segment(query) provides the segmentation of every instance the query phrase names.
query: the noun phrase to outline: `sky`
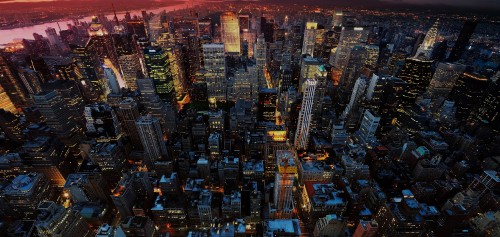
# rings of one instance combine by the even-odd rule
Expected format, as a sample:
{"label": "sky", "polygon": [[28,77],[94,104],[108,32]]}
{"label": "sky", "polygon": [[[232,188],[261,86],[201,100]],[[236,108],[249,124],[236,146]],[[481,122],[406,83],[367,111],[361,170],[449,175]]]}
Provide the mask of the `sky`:
{"label": "sky", "polygon": [[[383,2],[401,4],[429,5],[446,5],[458,7],[465,7],[488,8],[496,8],[500,9],[500,0],[365,0],[359,1],[355,1],[353,2],[364,3],[369,4],[375,2]],[[69,1],[67,0],[0,0],[0,3],[30,2],[55,1]],[[338,2],[349,3],[349,0],[322,0],[316,2],[325,2],[323,3]],[[120,0],[116,0],[117,2]],[[267,0],[260,0],[265,1]]]}

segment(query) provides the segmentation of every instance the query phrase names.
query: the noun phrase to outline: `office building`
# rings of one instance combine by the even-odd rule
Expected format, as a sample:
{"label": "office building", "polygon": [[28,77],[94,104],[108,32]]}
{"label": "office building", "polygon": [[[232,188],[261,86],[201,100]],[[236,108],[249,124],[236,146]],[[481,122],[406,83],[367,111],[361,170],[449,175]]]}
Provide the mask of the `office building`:
{"label": "office building", "polygon": [[36,227],[38,236],[44,237],[61,236],[69,236],[88,237],[93,236],[93,232],[89,229],[88,225],[79,214],[71,209],[66,209],[66,208],[51,201],[44,201],[39,204],[38,207],[39,214],[35,222],[35,227]]}
{"label": "office building", "polygon": [[312,114],[312,110],[314,98],[316,87],[316,83],[317,83],[315,79],[307,79],[304,85],[304,94],[298,120],[296,133],[295,134],[294,144],[294,148],[297,149],[303,150],[308,148],[311,122]]}
{"label": "office building", "polygon": [[75,121],[77,118],[73,117],[67,105],[63,99],[54,91],[49,91],[47,92],[42,92],[35,95],[33,97],[35,104],[38,108],[42,116],[44,117],[47,124],[63,143],[65,145],[69,148],[76,148],[81,130],[80,129]]}
{"label": "office building", "polygon": [[160,97],[162,101],[171,102],[175,100],[174,92],[173,77],[169,67],[169,62],[168,55],[167,51],[159,47],[150,46],[144,49],[144,56],[147,72],[149,78],[153,79],[154,83],[155,93]]}
{"label": "office building", "polygon": [[464,121],[468,118],[472,111],[476,109],[478,105],[482,100],[485,91],[488,85],[488,79],[484,76],[475,73],[469,72],[465,72],[460,75],[455,84],[452,90],[449,95],[449,99],[455,102],[456,110],[455,117],[460,121]]}
{"label": "office building", "polygon": [[369,110],[365,110],[361,123],[360,127],[356,134],[362,144],[369,144],[373,142],[375,138],[375,134],[379,125],[379,124],[381,117],[375,115]]}
{"label": "office building", "polygon": [[90,202],[99,202],[106,203],[108,199],[105,190],[105,185],[104,180],[101,174],[97,173],[91,174],[77,173],[73,173],[68,175],[64,188],[65,192],[67,192],[73,203]]}
{"label": "office building", "polygon": [[375,237],[377,232],[378,226],[377,222],[373,220],[371,221],[360,221],[353,235],[353,237]]}
{"label": "office building", "polygon": [[292,213],[294,206],[293,202],[292,191],[297,173],[297,160],[296,155],[294,152],[287,150],[280,150],[276,152],[277,171],[275,175],[274,194],[274,201],[270,207],[270,215],[275,219],[286,219],[292,217]]}
{"label": "office building", "polygon": [[126,237],[125,233],[121,227],[122,226],[116,226],[116,227],[108,225],[110,224],[105,223],[98,228],[97,233],[95,236],[96,237]]}
{"label": "office building", "polygon": [[128,136],[133,146],[138,149],[141,149],[142,147],[136,127],[135,122],[140,116],[138,107],[138,103],[132,98],[128,98],[120,102],[117,109],[117,114],[120,121],[121,126],[124,131]]}
{"label": "office building", "polygon": [[52,195],[52,186],[42,173],[29,173],[27,174],[23,174],[16,177],[2,189],[0,194],[5,201],[12,209],[12,210],[19,219],[30,218],[36,217],[36,212],[38,204],[44,200],[50,199]]}
{"label": "office building", "polygon": [[257,117],[259,121],[275,122],[276,121],[276,117],[277,95],[277,91],[276,89],[272,89],[262,88],[259,92],[258,111],[258,115]]}
{"label": "office building", "polygon": [[226,75],[226,66],[224,50],[224,43],[219,44],[203,44],[203,55],[205,74],[205,78],[207,86],[207,90],[208,98],[214,98],[217,100],[225,101],[226,99],[227,84]]}
{"label": "office building", "polygon": [[224,52],[227,53],[238,55],[241,53],[240,31],[238,17],[236,13],[232,12],[225,12],[220,15],[221,22],[221,26],[222,42],[224,42]]}
{"label": "office building", "polygon": [[150,168],[154,167],[155,162],[162,159],[167,156],[167,150],[160,124],[158,120],[150,115],[139,117],[139,119],[136,122],[138,133],[141,140],[142,145],[144,149],[144,163]]}
{"label": "office building", "polygon": [[357,45],[362,45],[366,42],[368,38],[369,30],[365,27],[343,26],[342,29],[338,45],[336,51],[335,59],[333,64],[337,69],[343,70],[347,65],[350,52],[352,48]]}
{"label": "office building", "polygon": [[314,47],[316,43],[316,31],[318,28],[318,23],[316,22],[306,22],[306,27],[304,31],[304,38],[302,50],[302,54],[310,55],[312,58],[314,55]]}
{"label": "office building", "polygon": [[432,78],[432,63],[434,62],[423,58],[407,58],[401,71],[398,77],[407,83],[408,85],[405,97],[405,101],[403,103],[408,106],[416,102],[417,97],[425,91],[429,84]]}

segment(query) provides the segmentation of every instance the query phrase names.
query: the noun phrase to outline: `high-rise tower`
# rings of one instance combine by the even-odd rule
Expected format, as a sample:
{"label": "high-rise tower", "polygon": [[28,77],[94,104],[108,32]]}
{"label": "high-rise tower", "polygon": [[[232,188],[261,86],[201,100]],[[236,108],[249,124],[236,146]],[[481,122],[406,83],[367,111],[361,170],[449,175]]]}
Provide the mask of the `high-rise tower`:
{"label": "high-rise tower", "polygon": [[422,43],[419,47],[415,55],[416,57],[422,54],[427,58],[430,58],[432,51],[438,35],[439,19],[438,19],[429,30],[426,35],[423,42]]}
{"label": "high-rise tower", "polygon": [[204,66],[206,71],[205,78],[206,78],[208,97],[210,98],[214,98],[217,100],[226,100],[227,83],[226,78],[226,67],[224,51],[224,44],[203,44],[203,52]]}
{"label": "high-rise tower", "polygon": [[225,52],[234,54],[239,55],[241,50],[240,34],[238,17],[236,13],[232,12],[223,12],[220,17],[221,22],[222,40],[225,46]]}
{"label": "high-rise tower", "polygon": [[306,28],[304,32],[304,38],[302,50],[302,54],[307,54],[311,56],[312,57],[314,53],[314,48],[316,41],[316,30],[318,27],[318,23],[314,22],[307,22],[306,24]]}
{"label": "high-rise tower", "polygon": [[301,109],[299,113],[297,128],[295,135],[294,144],[295,149],[302,150],[307,149],[309,141],[309,133],[311,122],[313,104],[317,81],[314,79],[307,79],[304,83],[304,88],[302,104]]}
{"label": "high-rise tower", "polygon": [[167,155],[166,145],[163,138],[163,134],[158,120],[150,115],[140,117],[136,122],[137,129],[144,149],[144,161],[146,165],[150,168],[154,166],[155,161],[160,160]]}
{"label": "high-rise tower", "polygon": [[296,174],[297,174],[297,163],[295,153],[291,151],[287,150],[277,150],[276,153],[277,170],[275,175],[274,198],[274,205],[270,209],[273,217],[279,219],[284,219],[291,218],[293,209],[293,200],[292,191]]}

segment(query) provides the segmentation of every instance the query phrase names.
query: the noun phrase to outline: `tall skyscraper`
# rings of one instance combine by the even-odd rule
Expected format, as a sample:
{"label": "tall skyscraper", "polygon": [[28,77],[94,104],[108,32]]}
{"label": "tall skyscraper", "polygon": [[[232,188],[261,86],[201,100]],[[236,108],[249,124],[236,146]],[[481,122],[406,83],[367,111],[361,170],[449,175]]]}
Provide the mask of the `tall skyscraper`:
{"label": "tall skyscraper", "polygon": [[443,97],[446,98],[451,91],[455,83],[458,78],[465,70],[466,66],[461,64],[447,63],[439,63],[427,89],[427,93],[433,98]]}
{"label": "tall skyscraper", "polygon": [[277,91],[274,87],[273,89],[263,88],[264,89],[260,89],[259,93],[258,112],[258,119],[261,121],[275,122],[276,121],[276,117],[277,95]]}
{"label": "tall skyscraper", "polygon": [[438,19],[428,31],[425,37],[423,42],[420,45],[415,55],[415,57],[417,57],[422,54],[426,59],[430,58],[435,43],[439,32],[438,33],[438,28],[440,23]]}
{"label": "tall skyscraper", "polygon": [[304,92],[304,84],[307,79],[311,78],[315,78],[315,76],[319,71],[320,67],[324,64],[321,58],[314,58],[308,57],[303,59],[302,58],[301,66],[299,82],[299,92],[302,93]]}
{"label": "tall skyscraper", "polygon": [[307,21],[306,26],[304,33],[304,37],[302,50],[302,54],[310,55],[312,58],[314,55],[314,47],[316,43],[316,31],[318,27],[318,23],[316,22],[308,22]]}
{"label": "tall skyscraper", "polygon": [[172,102],[175,97],[173,94],[174,93],[173,78],[169,66],[168,55],[166,51],[159,47],[150,46],[144,49],[144,55],[147,71],[149,78],[153,79],[156,94],[164,101]]}
{"label": "tall skyscraper", "polygon": [[488,85],[488,80],[485,76],[470,72],[464,72],[457,80],[452,90],[449,95],[449,99],[454,101],[457,109],[456,112],[456,118],[461,121],[463,121],[467,119],[473,110],[475,110],[482,100],[485,91]]}
{"label": "tall skyscraper", "polygon": [[240,33],[238,17],[236,13],[232,12],[223,12],[220,17],[221,23],[222,41],[225,47],[224,52],[239,55],[241,51]]}
{"label": "tall skyscraper", "polygon": [[338,9],[333,12],[332,27],[341,27],[343,23],[343,11]]}
{"label": "tall skyscraper", "polygon": [[265,68],[267,64],[267,45],[263,34],[258,37],[254,47],[255,51],[254,56],[256,60],[256,64],[258,72],[258,86],[262,88],[268,87],[266,85],[266,79],[264,73]]}
{"label": "tall skyscraper", "polygon": [[139,117],[139,119],[136,122],[137,129],[144,149],[144,161],[146,165],[150,168],[154,167],[155,162],[162,159],[167,156],[167,151],[165,142],[163,136],[159,121],[155,118],[150,115]]}
{"label": "tall skyscraper", "polygon": [[122,101],[119,105],[117,111],[118,117],[120,120],[123,128],[131,140],[134,147],[139,149],[141,148],[141,144],[137,129],[135,122],[139,117],[140,115],[137,102],[131,98],[129,98]]}
{"label": "tall skyscraper", "polygon": [[461,57],[463,54],[465,49],[468,44],[470,39],[474,32],[477,25],[477,21],[467,20],[464,24],[463,28],[462,28],[458,37],[447,60],[447,61],[452,62],[458,61]]}
{"label": "tall skyscraper", "polygon": [[311,121],[314,96],[316,88],[317,82],[315,79],[307,79],[304,84],[304,90],[302,104],[299,114],[296,133],[295,134],[294,144],[294,148],[298,150],[304,150],[308,148],[309,140],[309,136]]}
{"label": "tall skyscraper", "polygon": [[80,129],[75,121],[77,118],[73,117],[67,105],[63,99],[54,91],[50,91],[46,92],[42,92],[35,95],[33,97],[35,104],[38,108],[42,116],[44,117],[47,124],[55,134],[56,134],[63,144],[70,148],[76,148],[79,141]]}
{"label": "tall skyscraper", "polygon": [[15,107],[19,108],[27,104],[27,92],[22,84],[21,80],[12,68],[10,64],[7,59],[0,55],[0,85],[6,93],[10,100],[14,105]]}
{"label": "tall skyscraper", "polygon": [[432,76],[432,61],[421,58],[407,58],[401,71],[398,77],[407,83],[408,83],[408,89],[406,93],[406,97],[404,103],[406,105],[412,105],[416,101],[417,97],[425,91],[429,84],[431,80]]}
{"label": "tall skyscraper", "polygon": [[291,151],[287,150],[277,150],[276,153],[277,170],[275,175],[274,198],[274,205],[270,208],[272,216],[276,219],[284,219],[291,218],[294,205],[293,204],[293,200],[292,191],[296,174],[297,174],[297,160],[295,153]]}
{"label": "tall skyscraper", "polygon": [[213,99],[225,101],[226,99],[227,84],[226,75],[226,66],[224,50],[224,44],[217,44],[214,43],[210,44],[203,44],[203,52],[204,66],[206,71],[205,78],[206,78],[208,97]]}
{"label": "tall skyscraper", "polygon": [[343,26],[342,29],[339,41],[337,48],[334,62],[334,66],[339,69],[343,70],[347,63],[349,58],[349,54],[352,47],[356,45],[363,45],[367,41],[369,32],[368,28],[363,27]]}
{"label": "tall skyscraper", "polygon": [[359,139],[362,144],[370,144],[375,138],[375,133],[377,130],[381,117],[374,115],[371,111],[367,109],[364,113],[359,130],[357,131],[356,135]]}
{"label": "tall skyscraper", "polygon": [[487,121],[493,129],[494,131],[499,132],[500,130],[500,115],[499,117],[500,109],[500,81],[494,81],[489,82],[489,83],[484,96],[480,103],[479,108],[471,115],[471,119],[477,123],[480,121]]}

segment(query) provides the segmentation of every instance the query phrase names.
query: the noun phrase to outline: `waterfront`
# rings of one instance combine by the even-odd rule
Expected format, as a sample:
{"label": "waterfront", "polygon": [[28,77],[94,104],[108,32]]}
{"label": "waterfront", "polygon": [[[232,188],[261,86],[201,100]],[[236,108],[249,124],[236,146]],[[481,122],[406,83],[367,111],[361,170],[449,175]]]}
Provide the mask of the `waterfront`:
{"label": "waterfront", "polygon": [[[73,19],[64,19],[57,21],[51,22],[30,26],[11,29],[4,30],[0,30],[0,46],[12,42],[16,40],[27,39],[33,39],[33,33],[42,34],[40,35],[46,36],[45,30],[49,27],[53,28],[58,29],[58,23],[62,30],[67,29],[67,24],[73,24]],[[147,10],[147,12],[158,13],[164,10],[168,12],[189,7],[194,3],[187,1],[178,4],[152,9]],[[129,14],[140,16],[142,10],[132,10]],[[90,21],[92,15],[77,19],[80,21]],[[117,14],[120,19],[123,18],[126,12],[117,12]],[[110,13],[105,15],[111,20],[114,14]]]}

